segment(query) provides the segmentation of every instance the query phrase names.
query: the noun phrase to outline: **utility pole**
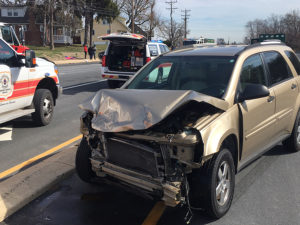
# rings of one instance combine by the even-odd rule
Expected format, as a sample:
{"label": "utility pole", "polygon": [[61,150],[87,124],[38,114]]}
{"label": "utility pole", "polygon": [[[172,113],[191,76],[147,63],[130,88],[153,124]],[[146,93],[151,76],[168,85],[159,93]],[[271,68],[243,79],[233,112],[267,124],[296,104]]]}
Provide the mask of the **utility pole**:
{"label": "utility pole", "polygon": [[54,23],[53,25],[54,21],[54,0],[50,0],[49,4],[50,8],[50,49],[53,50],[54,50],[54,42],[53,31]]}
{"label": "utility pole", "polygon": [[135,7],[135,0],[132,0],[132,11],[131,26],[132,26],[131,29],[131,33],[132,33],[136,32],[134,30],[134,26],[135,22],[134,21]]}
{"label": "utility pole", "polygon": [[187,14],[192,10],[188,10],[186,9],[184,10],[180,10],[185,13],[183,14],[185,15],[181,15],[183,20],[184,20],[184,37],[186,40],[187,36],[187,21],[189,18],[190,14]]}
{"label": "utility pole", "polygon": [[170,8],[167,8],[167,10],[170,10],[171,26],[171,36],[170,34],[171,41],[170,39],[171,43],[171,49],[173,50],[175,46],[174,45],[174,33],[173,18],[173,11],[178,8],[173,7],[175,6],[173,5],[177,3],[177,0],[172,0],[168,2],[164,2],[170,5]]}

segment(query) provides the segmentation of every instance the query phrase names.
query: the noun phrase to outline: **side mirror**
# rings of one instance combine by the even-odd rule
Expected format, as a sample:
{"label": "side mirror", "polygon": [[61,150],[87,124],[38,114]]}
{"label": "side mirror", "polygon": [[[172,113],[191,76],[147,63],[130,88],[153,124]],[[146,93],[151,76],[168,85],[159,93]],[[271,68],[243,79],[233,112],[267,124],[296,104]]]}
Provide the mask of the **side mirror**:
{"label": "side mirror", "polygon": [[270,93],[267,87],[263,85],[259,84],[249,84],[251,83],[247,84],[243,92],[238,94],[238,102],[242,102],[246,100],[256,99],[259,98],[266,97],[270,95]]}
{"label": "side mirror", "polygon": [[25,66],[29,68],[32,68],[36,66],[36,61],[35,52],[32,50],[26,50],[25,53]]}

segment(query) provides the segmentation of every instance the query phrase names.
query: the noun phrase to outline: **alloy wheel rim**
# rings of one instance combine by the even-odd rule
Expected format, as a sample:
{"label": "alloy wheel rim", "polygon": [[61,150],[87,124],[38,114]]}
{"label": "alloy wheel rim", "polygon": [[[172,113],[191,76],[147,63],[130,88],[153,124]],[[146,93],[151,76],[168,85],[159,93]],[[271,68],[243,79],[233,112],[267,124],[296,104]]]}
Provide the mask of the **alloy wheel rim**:
{"label": "alloy wheel rim", "polygon": [[50,98],[48,97],[47,96],[44,100],[43,105],[43,113],[45,118],[49,118],[50,117],[53,110],[53,109]]}
{"label": "alloy wheel rim", "polygon": [[229,196],[231,188],[230,182],[231,180],[230,167],[228,163],[229,162],[223,161],[219,167],[218,170],[217,179],[216,194],[216,198],[218,205],[222,206],[225,205],[229,198]]}

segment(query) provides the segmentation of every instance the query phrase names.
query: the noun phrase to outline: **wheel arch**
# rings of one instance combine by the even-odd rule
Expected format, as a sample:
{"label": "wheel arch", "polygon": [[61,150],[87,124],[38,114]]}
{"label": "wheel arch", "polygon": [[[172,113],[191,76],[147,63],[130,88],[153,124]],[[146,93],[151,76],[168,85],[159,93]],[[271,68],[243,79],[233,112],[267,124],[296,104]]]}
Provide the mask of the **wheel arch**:
{"label": "wheel arch", "polygon": [[231,153],[234,161],[235,167],[235,172],[237,172],[237,168],[239,156],[238,146],[238,139],[236,135],[234,134],[230,134],[224,139],[221,145],[221,148],[227,148]]}
{"label": "wheel arch", "polygon": [[234,160],[235,164],[235,167],[238,167],[240,146],[240,138],[241,132],[240,128],[239,111],[237,105],[235,105],[218,117],[210,124],[206,127],[200,131],[202,139],[204,145],[204,149],[203,154],[204,158],[209,158],[214,154],[219,152],[224,144],[229,143],[233,143],[232,146],[234,146],[233,155]]}
{"label": "wheel arch", "polygon": [[41,89],[48,89],[52,94],[54,102],[54,105],[56,105],[56,100],[58,96],[58,89],[56,85],[56,83],[52,78],[46,77],[48,78],[42,78],[44,79],[40,80],[36,88],[36,90]]}

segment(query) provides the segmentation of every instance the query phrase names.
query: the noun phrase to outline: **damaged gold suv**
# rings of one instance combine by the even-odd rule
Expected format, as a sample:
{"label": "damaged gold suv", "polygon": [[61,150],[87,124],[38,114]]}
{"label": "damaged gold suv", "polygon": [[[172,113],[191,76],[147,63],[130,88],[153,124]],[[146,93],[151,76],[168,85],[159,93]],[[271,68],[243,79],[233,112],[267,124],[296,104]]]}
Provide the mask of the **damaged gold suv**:
{"label": "damaged gold suv", "polygon": [[81,118],[81,130],[83,137],[77,152],[76,167],[79,177],[86,182],[100,180],[137,191],[147,197],[162,199],[169,206],[174,206],[185,203],[189,210],[200,208],[204,209],[214,217],[219,218],[227,212],[232,202],[235,183],[235,175],[239,170],[269,149],[283,141],[288,151],[300,151],[300,133],[299,110],[300,102],[299,85],[300,63],[292,49],[281,43],[275,42],[267,42],[248,46],[237,46],[188,49],[168,53],[161,56],[146,65],[119,90],[101,90],[80,105],[85,112]]}

